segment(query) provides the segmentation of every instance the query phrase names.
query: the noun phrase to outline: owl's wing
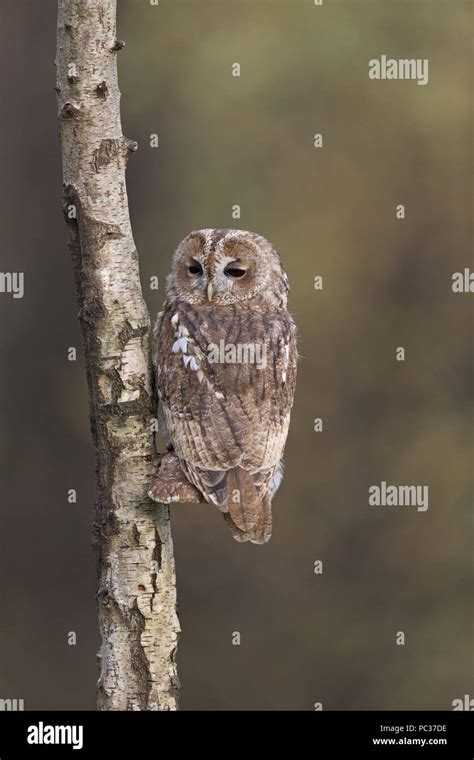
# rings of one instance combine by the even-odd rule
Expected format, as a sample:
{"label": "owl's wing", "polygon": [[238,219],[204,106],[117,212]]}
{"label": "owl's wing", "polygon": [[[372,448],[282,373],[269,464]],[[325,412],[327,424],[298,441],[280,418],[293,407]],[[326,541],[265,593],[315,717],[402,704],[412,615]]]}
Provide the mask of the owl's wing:
{"label": "owl's wing", "polygon": [[169,437],[189,479],[203,494],[208,501],[228,513],[239,530],[251,534],[262,520],[262,513],[268,513],[272,487],[279,476],[277,469],[285,444],[294,394],[296,373],[296,329],[287,311],[269,311],[253,299],[252,303],[241,303],[230,306],[196,308],[184,303],[165,306],[158,337],[157,386]]}

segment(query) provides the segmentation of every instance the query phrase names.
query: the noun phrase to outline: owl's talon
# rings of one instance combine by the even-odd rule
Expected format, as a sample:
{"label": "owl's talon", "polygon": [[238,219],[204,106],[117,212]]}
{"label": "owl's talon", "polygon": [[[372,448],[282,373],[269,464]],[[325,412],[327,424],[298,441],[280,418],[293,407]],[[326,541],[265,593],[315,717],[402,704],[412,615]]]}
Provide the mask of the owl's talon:
{"label": "owl's talon", "polygon": [[198,489],[188,481],[182,469],[178,457],[173,453],[169,452],[158,456],[153,465],[153,478],[148,493],[149,498],[156,502],[168,504],[177,502],[186,503],[198,503],[203,500],[202,496]]}

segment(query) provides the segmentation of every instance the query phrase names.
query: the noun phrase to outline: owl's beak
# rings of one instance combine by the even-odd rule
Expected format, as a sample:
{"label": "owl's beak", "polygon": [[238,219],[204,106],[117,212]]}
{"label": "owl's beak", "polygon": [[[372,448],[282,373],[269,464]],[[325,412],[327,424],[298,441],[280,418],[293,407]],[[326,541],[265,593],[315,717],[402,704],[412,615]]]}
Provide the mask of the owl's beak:
{"label": "owl's beak", "polygon": [[209,302],[211,302],[214,294],[214,289],[212,283],[208,283],[207,290],[207,297]]}

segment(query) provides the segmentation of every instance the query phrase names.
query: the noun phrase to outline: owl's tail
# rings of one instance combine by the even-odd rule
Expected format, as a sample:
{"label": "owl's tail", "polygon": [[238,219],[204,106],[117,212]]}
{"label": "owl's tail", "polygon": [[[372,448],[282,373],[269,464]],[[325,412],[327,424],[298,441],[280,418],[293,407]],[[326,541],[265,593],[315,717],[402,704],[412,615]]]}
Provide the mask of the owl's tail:
{"label": "owl's tail", "polygon": [[224,518],[231,528],[234,538],[240,542],[250,541],[257,544],[265,544],[270,540],[272,529],[272,521],[271,500],[281,480],[281,462],[272,468],[252,473],[238,466],[228,470],[213,471],[200,469],[190,465],[184,460],[179,461],[188,479],[202,494],[207,502],[216,506],[224,513]]}
{"label": "owl's tail", "polygon": [[266,483],[255,484],[255,476],[239,467],[227,472],[227,503],[221,507],[225,519],[232,531],[234,539],[240,542],[250,541],[257,544],[266,544],[271,537],[272,529],[271,495]]}

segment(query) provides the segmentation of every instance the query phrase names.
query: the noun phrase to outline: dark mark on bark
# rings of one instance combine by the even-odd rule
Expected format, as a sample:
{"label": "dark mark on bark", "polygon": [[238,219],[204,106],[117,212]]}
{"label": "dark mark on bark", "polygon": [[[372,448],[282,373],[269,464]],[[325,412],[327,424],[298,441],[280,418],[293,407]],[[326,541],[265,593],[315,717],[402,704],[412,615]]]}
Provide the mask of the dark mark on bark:
{"label": "dark mark on bark", "polygon": [[157,572],[151,572],[151,581],[153,592],[150,598],[150,609],[153,613],[154,599],[157,592],[157,575],[159,570],[161,570],[162,560],[162,542],[158,532],[155,525],[155,543],[152,555],[152,569],[156,562]]}
{"label": "dark mark on bark", "polygon": [[113,399],[112,403],[104,406],[101,405],[101,410],[107,409],[113,406],[115,409],[117,404],[124,387],[121,377],[118,371],[114,367],[109,369],[105,369],[104,372],[110,383],[112,399]]}
{"label": "dark mark on bark", "polygon": [[[138,608],[137,598],[135,598],[133,607],[129,612],[131,624],[131,629],[130,642],[131,660],[133,669],[136,675],[136,680],[137,684],[151,684],[151,677],[148,660],[145,653],[141,640],[141,635],[145,629],[146,622],[145,618]],[[140,704],[140,710],[145,711],[148,707],[148,692],[144,693],[137,693],[136,696]]]}
{"label": "dark mark on bark", "polygon": [[96,173],[101,169],[109,165],[113,159],[117,159],[118,166],[119,164],[120,155],[123,153],[123,141],[120,139],[107,138],[102,140],[98,149],[94,150],[93,155],[93,163]]}
{"label": "dark mark on bark", "polygon": [[143,388],[140,388],[140,395],[138,399],[128,401],[102,405],[100,407],[101,415],[105,418],[116,418],[117,423],[120,418],[126,419],[131,416],[146,419],[150,417],[152,406],[152,400]]}
{"label": "dark mark on bark", "polygon": [[155,547],[154,547],[152,559],[157,562],[158,569],[160,570],[162,566],[162,543],[161,538],[156,527],[155,528]]}
{"label": "dark mark on bark", "polygon": [[94,548],[100,548],[102,545],[110,536],[115,535],[119,532],[119,524],[113,508],[110,508],[105,515],[104,510],[101,511],[100,519],[95,521],[92,528],[92,543]]}
{"label": "dark mark on bark", "polygon": [[172,698],[173,698],[178,702],[179,691],[181,686],[179,678],[177,674],[171,675],[170,680],[170,686],[168,692]]}
{"label": "dark mark on bark", "polygon": [[94,283],[83,273],[82,286],[81,301],[78,314],[78,318],[82,321],[96,328],[98,321],[106,315],[106,311],[100,299],[100,291]]}
{"label": "dark mark on bark", "polygon": [[95,91],[98,97],[105,99],[107,97],[108,93],[108,89],[107,84],[105,80],[103,80],[96,86]]}
{"label": "dark mark on bark", "polygon": [[98,220],[91,216],[79,213],[78,217],[80,229],[81,243],[85,260],[92,261],[97,258],[97,253],[105,244],[109,239],[122,239],[124,236],[119,225],[111,224]]}
{"label": "dark mark on bark", "polygon": [[125,46],[125,42],[122,40],[116,39],[111,49],[112,52],[117,52],[119,51]]}
{"label": "dark mark on bark", "polygon": [[77,206],[78,204],[78,197],[77,192],[74,186],[70,184],[63,184],[63,206],[69,204],[73,204]]}
{"label": "dark mark on bark", "polygon": [[123,157],[128,158],[131,153],[135,152],[138,148],[137,142],[124,137],[116,139],[112,138],[107,138],[102,140],[98,149],[93,151],[93,164],[96,174],[101,169],[107,167],[114,159],[120,167],[120,162]]}
{"label": "dark mark on bark", "polygon": [[78,116],[80,112],[80,108],[72,102],[66,102],[61,109],[59,116],[60,119],[72,119]]}
{"label": "dark mark on bark", "polygon": [[104,605],[102,606],[107,607],[109,606],[111,602],[111,598],[109,595],[108,589],[104,588],[100,588],[97,592],[96,596],[98,603]]}
{"label": "dark mark on bark", "polygon": [[136,546],[140,546],[140,533],[138,529],[136,524],[134,522],[132,529],[132,534],[133,540]]}
{"label": "dark mark on bark", "polygon": [[124,140],[127,151],[130,153],[136,152],[138,149],[138,142],[124,136]]}
{"label": "dark mark on bark", "polygon": [[129,341],[133,338],[138,338],[146,336],[148,333],[148,328],[146,325],[142,325],[135,328],[133,328],[127,319],[118,336],[121,349],[123,350]]}

